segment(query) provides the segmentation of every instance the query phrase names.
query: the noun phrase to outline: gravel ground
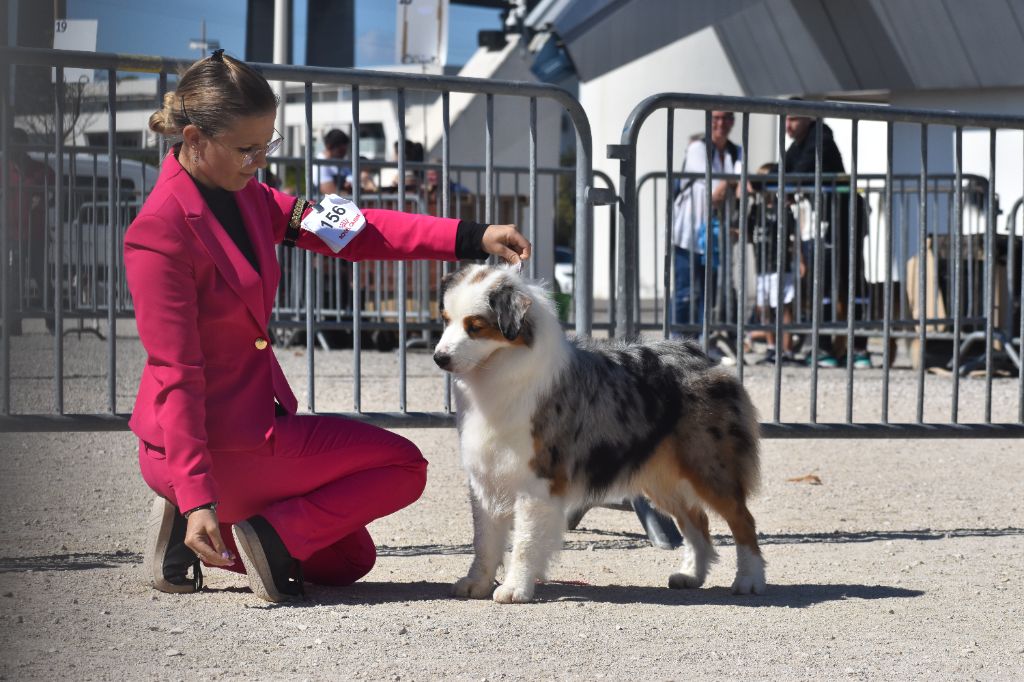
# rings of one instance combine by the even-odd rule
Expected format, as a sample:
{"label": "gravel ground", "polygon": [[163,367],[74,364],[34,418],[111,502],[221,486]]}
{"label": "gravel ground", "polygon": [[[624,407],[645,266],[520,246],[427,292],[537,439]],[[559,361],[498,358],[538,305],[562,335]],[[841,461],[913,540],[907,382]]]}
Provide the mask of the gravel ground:
{"label": "gravel ground", "polygon": [[[488,679],[1023,679],[1024,670],[1024,505],[1020,493],[1024,470],[1021,441],[1008,440],[765,440],[762,491],[752,504],[768,565],[769,592],[756,598],[729,594],[735,561],[725,524],[713,518],[712,532],[723,556],[703,589],[677,592],[664,587],[679,554],[650,547],[631,513],[595,508],[572,533],[533,605],[508,606],[449,598],[449,585],[464,573],[471,559],[471,518],[453,429],[404,430],[430,461],[429,487],[416,505],[370,526],[381,556],[367,579],[347,589],[310,587],[308,602],[270,606],[253,597],[241,576],[209,569],[205,593],[165,596],[142,585],[142,531],[152,496],[138,475],[135,440],[129,433],[0,434],[4,465],[0,493],[0,679]],[[14,412],[52,410],[52,339],[28,327],[14,342],[12,400]],[[105,411],[105,344],[87,335],[65,341],[65,410]],[[351,353],[317,353],[317,409],[351,410]],[[396,354],[369,352],[363,356],[363,410],[397,409]],[[443,384],[423,352],[409,354],[409,410],[434,410],[443,398]],[[129,411],[143,353],[127,332],[118,350],[118,411]],[[806,419],[809,372],[786,368],[783,384],[783,419]],[[890,419],[914,419],[917,374],[903,370],[891,374]],[[881,371],[857,372],[854,418],[869,422],[880,410]],[[842,372],[821,372],[819,420],[843,419],[846,404]],[[949,377],[927,377],[925,419],[948,420],[951,391]],[[993,384],[994,420],[1015,421],[1017,381],[999,380]],[[965,379],[961,384],[961,420],[981,420],[985,382]],[[771,368],[751,367],[746,379],[764,415],[771,415]],[[288,348],[280,355],[300,397],[305,388],[305,354]],[[794,480],[812,473],[821,484]]]}

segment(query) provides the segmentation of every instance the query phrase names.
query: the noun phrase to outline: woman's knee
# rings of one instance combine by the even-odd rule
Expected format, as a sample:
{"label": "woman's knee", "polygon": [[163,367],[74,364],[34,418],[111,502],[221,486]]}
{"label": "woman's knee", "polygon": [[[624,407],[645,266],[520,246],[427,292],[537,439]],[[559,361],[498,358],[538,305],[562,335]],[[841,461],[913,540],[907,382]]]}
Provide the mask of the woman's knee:
{"label": "woman's knee", "polygon": [[392,456],[389,458],[395,465],[407,470],[412,474],[421,477],[425,480],[427,466],[428,464],[421,451],[417,445],[411,441],[399,435],[395,434],[395,439],[392,446]]}
{"label": "woman's knee", "polygon": [[411,497],[409,504],[421,496],[426,484],[428,463],[416,445],[406,440],[407,446],[404,451],[400,468],[401,473]]}

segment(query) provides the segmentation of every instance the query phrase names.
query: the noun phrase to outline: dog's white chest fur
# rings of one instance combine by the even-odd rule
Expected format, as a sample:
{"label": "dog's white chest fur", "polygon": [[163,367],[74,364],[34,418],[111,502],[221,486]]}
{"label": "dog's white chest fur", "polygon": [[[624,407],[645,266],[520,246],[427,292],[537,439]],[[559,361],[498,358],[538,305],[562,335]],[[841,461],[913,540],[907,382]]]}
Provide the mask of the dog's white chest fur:
{"label": "dog's white chest fur", "polygon": [[[474,390],[457,380],[455,386],[461,461],[481,502],[492,512],[511,511],[517,496],[524,493],[533,494],[543,490],[545,485],[530,466],[530,461],[533,456],[533,445],[530,435],[530,422],[533,410],[533,401],[511,401],[478,400],[470,396]],[[497,414],[502,414],[501,419],[494,419]]]}

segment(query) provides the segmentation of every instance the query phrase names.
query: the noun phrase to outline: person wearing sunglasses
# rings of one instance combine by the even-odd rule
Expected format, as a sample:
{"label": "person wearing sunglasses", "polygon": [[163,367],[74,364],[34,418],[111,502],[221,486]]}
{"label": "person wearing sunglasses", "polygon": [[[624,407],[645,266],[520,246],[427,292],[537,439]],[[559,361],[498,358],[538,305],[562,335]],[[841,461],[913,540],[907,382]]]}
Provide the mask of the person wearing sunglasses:
{"label": "person wearing sunglasses", "polygon": [[491,225],[367,208],[364,228],[337,254],[300,222],[312,205],[260,183],[255,176],[282,144],[274,125],[277,99],[266,80],[253,68],[218,51],[190,66],[148,124],[156,133],[181,138],[164,159],[159,179],[124,238],[125,269],[146,359],[130,424],[140,443],[139,459],[143,478],[156,495],[149,519],[144,560],[148,582],[158,591],[184,593],[202,589],[202,564],[246,573],[253,592],[267,601],[281,601],[302,593],[303,579],[326,585],[348,585],[369,572],[377,555],[366,525],[416,501],[425,486],[426,462],[415,445],[398,435],[364,423],[327,416],[297,414],[297,401],[270,346],[268,326],[281,274],[274,247],[279,243],[349,260],[477,259],[495,255],[515,264],[530,256],[531,244],[511,225]]}

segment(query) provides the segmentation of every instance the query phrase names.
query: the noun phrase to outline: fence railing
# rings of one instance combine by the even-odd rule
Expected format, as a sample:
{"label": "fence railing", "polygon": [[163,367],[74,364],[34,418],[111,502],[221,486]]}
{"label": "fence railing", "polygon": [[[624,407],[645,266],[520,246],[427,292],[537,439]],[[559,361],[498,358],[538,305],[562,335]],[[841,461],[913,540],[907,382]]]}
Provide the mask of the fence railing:
{"label": "fence railing", "polygon": [[[305,157],[270,159],[278,177],[303,178],[302,186],[313,189],[314,168],[328,164],[313,158],[312,83],[333,83],[349,89],[355,149],[359,149],[360,92],[384,88],[396,94],[399,158],[393,163],[352,159],[352,177],[393,167],[398,177],[438,175],[435,189],[398,182],[391,192],[352,187],[356,203],[495,222],[516,221],[534,241],[545,226],[538,223],[543,185],[572,206],[574,250],[571,323],[581,335],[606,325],[594,321],[592,206],[611,206],[609,331],[615,336],[658,330],[664,335],[699,334],[708,350],[721,346],[733,353],[739,373],[765,415],[764,434],[771,437],[1024,437],[1024,383],[1020,371],[1021,230],[1016,230],[1021,202],[1015,202],[1000,232],[995,188],[995,130],[1024,128],[1024,118],[968,115],[852,105],[666,94],[639,103],[609,155],[621,161],[619,197],[609,178],[592,172],[590,126],[579,104],[565,90],[534,84],[306,67],[258,66],[269,79],[303,84],[305,95]],[[0,430],[102,430],[127,428],[126,405],[137,377],[118,372],[118,361],[137,360],[137,345],[118,343],[118,321],[133,315],[120,261],[123,234],[153,184],[163,150],[123,150],[116,147],[116,116],[110,116],[106,149],[66,146],[61,129],[63,99],[54,90],[54,145],[40,148],[11,145],[7,137],[14,111],[0,96],[0,127],[5,154],[23,151],[53,171],[15,182],[5,157],[0,201],[3,304],[0,343]],[[317,367],[317,347],[331,347],[330,331],[351,335],[351,410],[332,405],[332,411],[387,426],[451,426],[451,384],[437,371],[429,376],[438,399],[426,411],[409,409],[409,348],[425,344],[439,327],[435,312],[437,284],[449,265],[429,263],[347,263],[282,248],[282,281],[271,326],[280,345],[304,334],[306,408],[315,412],[324,367]],[[778,117],[778,157],[785,157],[785,114],[851,120],[852,149],[857,149],[858,121],[884,121],[887,126],[887,172],[859,174],[855,155],[844,175],[822,171],[820,138],[815,172],[755,176],[744,161],[741,173],[681,173],[673,161],[672,125],[667,126],[665,170],[638,178],[636,141],[644,121],[661,109],[704,110],[708,135],[713,108],[742,114],[742,145],[747,148],[750,115]],[[676,181],[700,180],[707,215],[718,213],[720,266],[705,268],[703,313],[674,318],[671,229]],[[57,67],[57,84],[65,67],[105,69],[109,110],[116,113],[118,72],[154,72],[160,78],[153,109],[159,106],[170,75],[189,63],[170,59],[0,47],[4,63]],[[440,93],[440,162],[412,162],[404,157],[407,90]],[[537,108],[545,100],[558,105],[576,129],[575,167],[547,169],[537,161]],[[368,411],[363,406],[363,339],[368,333],[377,346],[397,348],[396,402],[384,410]],[[521,99],[529,108],[520,133],[530,144],[526,167],[501,166],[494,161],[495,99]],[[459,165],[451,160],[450,94],[480,95],[486,106],[483,128],[471,131],[483,162]],[[660,185],[650,239],[662,263],[660,294],[640,300],[641,192]],[[811,365],[759,364],[744,343],[752,333],[799,337]],[[51,354],[18,341],[25,369],[12,374],[13,327],[29,312],[57,329]],[[921,174],[893,173],[893,125],[915,123],[922,131]],[[756,307],[757,276],[777,275],[771,289],[783,301],[786,262],[792,272],[807,271],[795,284],[792,320]],[[962,132],[966,126],[990,130],[988,178],[962,173]],[[847,351],[845,371],[826,372],[818,363],[829,339],[851,350],[868,341],[881,367],[855,374],[855,354]],[[955,173],[927,173],[928,127],[948,126],[955,138]],[[68,333],[93,331],[106,345],[106,364],[65,354]],[[12,403],[11,386],[32,384],[38,394],[41,377],[52,376],[51,411]],[[776,220],[773,242],[763,212],[772,200],[794,216],[793,250],[786,251],[785,219]],[[739,195],[719,210],[711,201],[712,182],[735,181]],[[53,238],[34,241],[38,205]],[[747,266],[770,260],[755,244],[776,248],[775,270]],[[897,339],[911,342],[909,365],[897,363]],[[67,382],[75,385],[70,411],[64,401]],[[289,376],[302,380],[292,359]],[[944,355],[942,368],[928,361]]]}
{"label": "fence railing", "polygon": [[[1016,205],[1003,231],[998,231],[995,186],[996,130],[1024,130],[1024,118],[855,105],[667,93],[650,97],[633,108],[618,144],[609,146],[609,157],[620,160],[621,228],[618,238],[616,334],[627,335],[659,327],[664,335],[695,334],[710,352],[724,341],[748,387],[763,389],[771,372],[770,418],[764,425],[766,434],[789,437],[1024,436],[1024,379],[1020,370],[1020,284],[1021,233],[1016,227]],[[814,172],[788,173],[784,163],[770,176],[756,175],[743,154],[741,172],[712,172],[710,150],[702,173],[681,173],[674,162],[673,118],[675,110],[697,110],[705,113],[705,138],[711,140],[712,111],[735,111],[741,119],[742,148],[748,148],[752,115],[777,118],[777,159],[786,158],[786,115],[813,120]],[[692,268],[702,275],[703,304],[673,312],[674,279],[672,224],[679,207],[674,200],[691,179],[700,193],[688,205],[703,204],[709,243],[717,240],[720,248],[708,258],[702,249],[686,249]],[[823,119],[847,119],[851,126],[850,149],[858,150],[858,123],[867,120],[886,123],[886,173],[860,175],[855,151],[844,174],[823,171]],[[657,216],[658,234],[647,243],[662,262],[661,302],[645,325],[639,293],[641,189],[660,175],[662,193],[650,215]],[[806,370],[786,362],[780,349],[765,369],[746,366],[750,332],[770,333],[779,347],[786,336],[801,336],[807,351]],[[644,124],[660,111],[666,111],[664,171],[637,177],[637,141]],[[912,175],[893,173],[893,128],[895,123],[915,123],[921,131],[920,172]],[[978,127],[989,130],[988,178],[963,173],[963,128]],[[954,139],[954,173],[928,173],[928,131],[945,125]],[[779,207],[769,241],[775,252],[769,260],[752,251],[759,221],[751,205],[764,207],[767,202]],[[758,275],[769,276],[777,312],[770,321],[751,317]],[[882,371],[854,375],[868,339],[874,340]],[[823,372],[828,349],[845,346],[845,374]],[[909,371],[894,364],[897,338],[911,341]],[[712,199],[713,188],[724,181],[738,188],[720,203]],[[794,279],[792,320],[784,314],[788,278]],[[937,346],[945,361],[937,366],[926,352]],[[773,263],[759,273],[748,261]],[[966,375],[982,374],[981,389]],[[964,387],[970,391],[969,401],[960,403]],[[703,258],[710,267],[694,268]]]}
{"label": "fence railing", "polygon": [[[882,319],[881,297],[871,289],[884,284],[887,196],[884,174],[861,175],[853,192],[859,200],[859,238],[854,245],[863,275],[855,278],[854,301],[858,308],[855,336],[881,335],[881,328],[860,323]],[[930,319],[948,307],[953,277],[952,240],[957,227],[952,210],[954,187],[952,175],[931,174],[926,192],[931,220],[927,230],[926,257],[933,263],[943,262],[946,268],[930,267],[925,298],[930,320],[931,339],[951,338],[951,332],[937,331],[938,323],[953,324],[951,315],[941,320]],[[983,260],[977,257],[983,250],[986,221],[987,178],[964,174],[960,191],[963,206],[961,265],[966,282],[964,289],[964,315],[977,323],[983,316]],[[734,202],[712,210],[731,231],[719,233],[716,246],[723,265],[716,271],[711,306],[711,331],[732,331],[737,321],[741,288],[737,261],[739,242],[739,210]],[[894,174],[892,194],[894,205],[893,284],[915,285],[918,244],[907,242],[917,237],[903,228],[915,225],[920,193],[918,176]],[[754,238],[767,227],[764,206],[774,201],[776,177],[751,174],[747,181],[760,187],[748,190],[746,275],[741,283],[746,285],[747,312],[752,312],[756,277],[775,272],[760,265],[774,260],[774,253],[763,252],[775,240]],[[813,178],[790,173],[786,193],[794,198],[789,210],[797,231],[785,265],[788,272],[799,272],[809,267],[807,255],[813,251]],[[660,271],[665,226],[661,208],[666,185],[664,172],[648,172],[639,180],[637,195],[639,204],[648,204],[655,219],[641,229],[640,241],[649,247],[649,261]],[[696,335],[702,331],[702,324],[675,321],[664,301],[671,300],[673,288],[656,271],[654,280],[663,282],[646,308],[639,305],[638,286],[636,304],[639,329],[664,329]],[[835,231],[823,229],[825,279],[832,284],[824,292],[828,314],[824,324],[841,324],[836,308],[828,304],[842,297],[838,287],[840,263]],[[849,193],[850,178],[847,174],[822,173],[824,225],[839,223],[840,198]],[[1002,334],[1013,313],[1008,294],[1014,290],[1015,252],[1004,248],[1010,263],[995,281],[1003,296],[996,298]],[[793,332],[809,332],[811,300],[807,276],[795,288]],[[895,300],[894,327],[917,326],[911,311],[917,300],[904,295]],[[669,192],[675,193],[679,184],[703,177],[693,173],[673,173]],[[739,175],[714,173],[712,179],[739,183]],[[1008,226],[1015,224],[1017,212],[1013,209],[1004,223]],[[917,333],[894,329],[893,336],[898,338]],[[997,245],[1007,242],[1005,234],[996,234]],[[758,331],[757,321],[748,323],[747,331]]]}
{"label": "fence railing", "polygon": [[[15,113],[6,98],[6,84],[14,65],[55,67],[53,148],[47,152],[53,161],[52,178],[42,181],[42,199],[49,207],[45,221],[53,230],[52,239],[41,246],[50,269],[44,277],[31,277],[34,253],[19,250],[31,243],[28,233],[4,228],[0,249],[25,272],[8,271],[8,258],[3,258],[3,331],[0,335],[0,426],[3,430],[80,430],[126,428],[123,398],[118,402],[117,318],[132,314],[121,262],[122,235],[150,186],[142,182],[141,196],[130,201],[115,192],[79,187],[68,167],[79,162],[78,153],[65,143],[62,88],[64,68],[90,68],[106,72],[108,137],[106,178],[98,171],[92,177],[110,187],[119,187],[123,150],[117,149],[118,73],[156,73],[159,85],[152,106],[157,110],[168,87],[168,75],[182,72],[191,62],[166,58],[23,48],[0,48],[4,97],[0,97],[0,126],[4,150],[11,149],[7,136]],[[482,158],[473,170],[479,185],[473,187],[474,216],[483,223],[513,218],[532,240],[551,227],[538,225],[538,184],[546,178],[570,178],[562,194],[570,194],[574,234],[573,323],[578,333],[589,334],[592,328],[592,199],[592,147],[589,123],[579,103],[566,90],[542,84],[439,76],[426,76],[354,70],[255,64],[268,80],[303,84],[305,96],[305,158],[300,161],[307,189],[314,185],[312,84],[330,83],[348,88],[353,133],[352,148],[359,150],[360,93],[385,89],[395,95],[398,127],[397,177],[428,168],[405,159],[407,92],[436,92],[442,109],[435,131],[439,149],[440,189],[427,197],[399,183],[392,194],[369,195],[357,183],[352,192],[356,203],[399,207],[455,217],[463,206],[457,180],[465,171],[451,160],[452,124],[449,99],[453,93],[480,96],[486,106],[482,128],[470,132]],[[433,412],[410,412],[406,401],[407,344],[398,342],[398,397],[395,411],[368,413],[361,405],[361,337],[365,327],[388,327],[403,341],[439,322],[428,322],[429,295],[447,265],[353,263],[345,274],[337,263],[325,267],[310,253],[280,255],[285,275],[273,324],[280,329],[306,329],[306,408],[316,412],[315,342],[329,315],[360,310],[341,324],[351,325],[353,347],[353,406],[349,416],[385,424],[423,425],[452,424],[450,392],[446,387],[443,405]],[[51,413],[12,411],[11,330],[26,306],[37,305],[55,329],[66,330],[65,317],[96,318],[98,310],[106,313],[106,409],[70,412],[65,407],[65,346],[62,333],[54,336]],[[538,161],[538,107],[554,105],[571,124],[575,137],[574,168],[544,169]],[[495,100],[520,102],[525,112],[518,132],[528,148],[528,164],[514,172],[494,162]],[[8,207],[15,195],[4,163],[0,212],[8,224]],[[510,211],[503,205],[503,179],[510,177],[517,187]],[[354,177],[360,177],[361,165],[374,166],[355,155],[351,162]],[[296,163],[294,159],[271,159],[274,164]],[[156,163],[165,151],[162,147],[153,156]]]}

